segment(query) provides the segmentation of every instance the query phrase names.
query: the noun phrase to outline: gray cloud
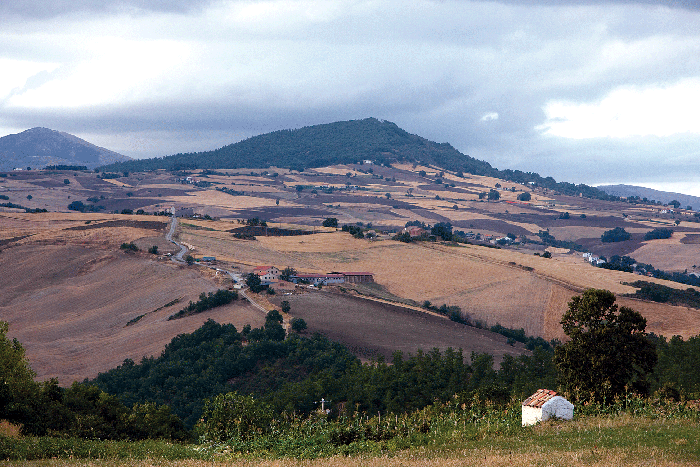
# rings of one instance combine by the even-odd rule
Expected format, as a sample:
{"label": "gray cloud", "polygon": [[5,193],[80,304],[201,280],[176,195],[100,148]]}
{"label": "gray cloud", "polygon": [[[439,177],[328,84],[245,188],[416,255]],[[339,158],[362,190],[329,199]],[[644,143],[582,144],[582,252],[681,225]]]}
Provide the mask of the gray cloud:
{"label": "gray cloud", "polygon": [[210,4],[212,0],[28,0],[24,1],[6,1],[0,2],[0,22],[20,18],[43,19],[58,17],[82,12],[93,13],[107,13],[128,12],[149,11],[183,13],[200,9]]}
{"label": "gray cloud", "polygon": [[[699,19],[690,2],[636,1],[476,1],[408,2],[400,8],[390,2],[359,2],[319,3],[306,10],[303,3],[281,4],[281,11],[231,11],[225,2],[155,2],[124,0],[120,2],[0,2],[0,22],[9,22],[5,32],[0,34],[1,57],[60,64],[54,72],[38,71],[1,103],[0,127],[19,130],[40,126],[70,132],[97,144],[138,158],[212,149],[264,132],[342,120],[375,117],[392,121],[406,130],[438,142],[448,142],[461,151],[499,167],[533,171],[578,183],[630,182],[622,178],[687,177],[688,167],[697,171],[699,137],[570,140],[545,136],[534,128],[546,121],[544,106],[552,100],[594,105],[615,89],[657,87],[700,76],[700,34],[695,27]],[[9,98],[54,82],[69,81],[86,71],[111,84],[128,83],[111,98],[77,105],[8,105]],[[111,54],[162,44],[175,48],[173,63],[163,62],[164,70],[148,68],[160,56],[131,57],[131,51],[113,59]],[[106,41],[110,52],[81,45],[79,39],[89,45],[94,40]],[[21,16],[38,20],[26,28]],[[499,117],[482,121],[482,116],[494,113]],[[123,12],[138,12],[125,20]],[[108,95],[110,85],[101,83]],[[110,82],[110,73],[120,78]]]}

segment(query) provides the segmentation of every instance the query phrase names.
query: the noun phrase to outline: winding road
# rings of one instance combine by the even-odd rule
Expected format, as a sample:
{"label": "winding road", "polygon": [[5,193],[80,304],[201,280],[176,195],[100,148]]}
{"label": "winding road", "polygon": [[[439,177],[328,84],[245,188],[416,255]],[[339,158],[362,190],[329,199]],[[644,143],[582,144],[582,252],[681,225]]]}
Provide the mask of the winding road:
{"label": "winding road", "polygon": [[[175,208],[171,207],[172,218],[170,228],[166,235],[166,239],[180,248],[180,251],[175,255],[171,257],[171,260],[178,263],[185,263],[184,256],[188,251],[188,248],[184,245],[175,241],[173,238],[177,227],[177,218],[175,215]],[[265,307],[254,301],[249,295],[246,294],[245,288],[239,291],[243,297],[248,300],[249,303],[267,315],[268,311]],[[237,278],[232,272],[225,270],[219,270],[228,274],[234,282],[238,281],[240,277]]]}
{"label": "winding road", "polygon": [[175,214],[175,207],[171,207],[172,219],[170,229],[166,235],[166,239],[180,248],[180,250],[177,254],[172,257],[172,260],[178,262],[184,262],[184,256],[188,251],[187,247],[173,240],[173,236],[176,230],[177,226],[177,218]]}

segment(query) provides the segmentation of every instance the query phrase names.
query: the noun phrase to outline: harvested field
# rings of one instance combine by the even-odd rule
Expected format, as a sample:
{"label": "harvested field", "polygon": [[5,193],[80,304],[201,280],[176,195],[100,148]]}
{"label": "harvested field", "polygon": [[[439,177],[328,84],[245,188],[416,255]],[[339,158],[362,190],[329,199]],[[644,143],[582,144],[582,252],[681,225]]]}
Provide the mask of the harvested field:
{"label": "harvested field", "polygon": [[[374,241],[353,239],[349,234],[318,227],[325,217],[336,217],[342,223],[371,223],[380,230],[396,230],[412,219],[427,223],[450,222],[456,229],[500,236],[510,233],[533,235],[548,228],[557,239],[577,241],[597,255],[627,254],[667,271],[697,271],[700,264],[700,224],[685,222],[675,227],[673,214],[662,214],[659,207],[605,202],[561,195],[487,177],[443,175],[443,181],[457,185],[455,189],[433,183],[440,168],[402,164],[392,167],[372,166],[374,174],[359,172],[368,166],[340,166],[295,173],[276,169],[278,177],[251,176],[240,169],[237,176],[210,175],[208,180],[224,183],[206,189],[173,183],[180,175],[163,172],[136,174],[116,180],[102,180],[91,174],[27,172],[0,179],[0,189],[14,204],[65,212],[71,201],[104,196],[98,203],[116,211],[126,207],[163,210],[175,206],[180,213],[200,213],[225,219],[258,217],[274,228],[325,231],[321,234],[292,237],[257,236],[257,241],[235,240],[229,231],[244,226],[234,222],[192,219],[182,222],[178,238],[196,248],[196,255],[210,255],[242,274],[259,265],[292,266],[301,272],[370,271],[389,294],[419,303],[458,305],[474,319],[505,325],[547,338],[562,337],[559,321],[570,297],[588,287],[603,288],[621,295],[635,290],[621,284],[640,278],[631,274],[594,268],[577,255],[555,250],[552,260],[531,255],[541,248],[513,247],[499,250],[475,246],[450,246],[427,243],[406,244],[390,241],[382,234]],[[12,316],[12,330],[32,343],[31,356],[45,375],[58,375],[62,378],[87,375],[121,360],[156,353],[175,333],[194,329],[208,316],[245,323],[245,315],[261,324],[261,313],[237,304],[199,317],[183,320],[161,324],[170,310],[153,311],[177,297],[187,300],[216,287],[217,279],[197,269],[180,268],[143,252],[128,256],[119,250],[120,243],[134,241],[143,251],[156,244],[162,253],[176,250],[161,234],[169,219],[101,213],[61,213],[33,214],[0,211],[0,267],[7,277],[15,275],[0,285],[0,319]],[[642,312],[648,321],[648,330],[669,336],[677,334],[687,337],[700,334],[700,321],[697,310],[620,298],[620,302]],[[602,245],[600,234],[619,225],[633,234],[633,241]],[[497,182],[518,192],[501,191],[501,202],[476,201],[476,194],[494,188]],[[655,227],[670,227],[676,232],[670,240],[642,241],[643,234]],[[103,340],[111,362],[83,363]],[[340,187],[331,193],[296,191],[295,185]],[[246,192],[244,196],[234,196],[214,190],[219,185]],[[531,203],[513,201],[522,190],[532,194]],[[688,286],[647,278],[671,287],[684,288]],[[127,330],[123,324],[141,315],[145,315]],[[345,182],[363,187],[356,191],[346,189]],[[55,350],[57,371],[49,370]],[[571,213],[569,220],[558,219],[561,212]]]}
{"label": "harvested field", "polygon": [[356,355],[366,360],[382,356],[389,360],[395,351],[414,354],[419,350],[428,351],[436,347],[443,351],[449,347],[463,350],[465,358],[473,352],[494,354],[496,363],[500,363],[503,356],[507,354],[516,356],[527,352],[522,345],[511,346],[506,343],[507,338],[494,333],[453,322],[445,318],[402,307],[382,303],[340,293],[320,291],[284,296],[277,296],[272,300],[278,304],[283,300],[289,301],[291,308],[290,314],[294,317],[304,319],[307,323],[309,332],[318,332],[333,340],[344,344]]}
{"label": "harvested field", "polygon": [[[508,250],[499,250],[475,246],[448,247],[435,244],[405,244],[386,240],[372,242],[356,239],[342,232],[300,237],[259,237],[257,241],[232,241],[214,232],[182,232],[186,242],[201,246],[208,253],[247,266],[270,264],[282,268],[290,266],[302,272],[327,272],[337,270],[360,270],[373,272],[376,281],[386,287],[390,293],[421,303],[427,299],[437,306],[443,304],[459,306],[474,319],[486,321],[490,326],[497,323],[514,328],[524,328],[528,334],[561,339],[563,334],[558,323],[571,297],[589,287],[608,289],[617,294],[632,293],[634,289],[620,283],[633,281],[639,277],[632,274],[592,267],[577,254],[567,261],[551,260]],[[665,314],[663,320],[658,319],[662,311],[671,307],[648,307],[649,332],[665,333],[672,328],[683,331],[683,335],[694,335],[700,332],[700,323],[690,327],[695,312],[673,308],[678,315],[678,325],[667,322],[673,313]],[[663,282],[670,286],[683,287],[683,285]]]}
{"label": "harvested field", "polygon": [[685,270],[692,271],[694,266],[700,266],[700,258],[698,244],[688,243],[684,242],[681,238],[682,234],[674,234],[670,239],[659,239],[643,242],[637,249],[629,254],[641,263],[653,264],[658,269],[666,271],[676,271],[681,272]]}
{"label": "harvested field", "polygon": [[146,221],[124,220],[114,220],[98,223],[94,223],[66,228],[65,230],[90,230],[107,228],[118,227],[130,227],[149,230],[162,231],[168,226],[168,222],[164,220],[162,221]]}
{"label": "harvested field", "polygon": [[[217,286],[198,272],[197,268],[183,268],[166,261],[157,261],[138,255],[129,255],[116,251],[96,250],[74,245],[8,248],[1,254],[0,275],[4,278],[0,303],[0,316],[10,324],[10,335],[22,342],[31,365],[41,381],[56,376],[62,384],[93,377],[120,364],[126,357],[138,361],[144,356],[158,355],[172,338],[181,333],[194,331],[210,318],[223,323],[232,323],[240,329],[246,323],[259,327],[264,321],[263,313],[242,301],[198,315],[172,321],[166,319],[190,300],[196,301],[198,294],[215,290]],[[178,298],[180,304],[153,311]],[[128,322],[144,314],[134,325],[126,326]]]}

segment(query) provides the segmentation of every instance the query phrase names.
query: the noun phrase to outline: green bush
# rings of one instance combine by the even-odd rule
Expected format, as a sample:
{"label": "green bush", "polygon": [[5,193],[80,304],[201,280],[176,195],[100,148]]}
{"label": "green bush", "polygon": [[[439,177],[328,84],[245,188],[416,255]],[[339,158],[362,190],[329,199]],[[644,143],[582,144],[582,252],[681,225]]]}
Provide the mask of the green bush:
{"label": "green bush", "polygon": [[197,302],[190,301],[187,307],[170,316],[167,320],[172,320],[181,318],[206,311],[210,309],[225,305],[233,301],[238,299],[238,293],[235,291],[229,291],[224,289],[220,289],[213,293],[209,291],[209,294],[201,293]]}
{"label": "green bush", "polygon": [[134,252],[139,251],[139,248],[132,242],[126,243],[126,242],[121,244],[120,249],[124,250],[128,252]]}

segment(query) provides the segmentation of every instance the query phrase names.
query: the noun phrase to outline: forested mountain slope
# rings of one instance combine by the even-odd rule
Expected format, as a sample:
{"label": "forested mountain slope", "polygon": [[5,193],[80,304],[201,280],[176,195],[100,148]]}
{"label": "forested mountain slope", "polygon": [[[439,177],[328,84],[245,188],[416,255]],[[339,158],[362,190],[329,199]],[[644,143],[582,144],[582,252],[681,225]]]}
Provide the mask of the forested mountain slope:
{"label": "forested mountain slope", "polygon": [[497,170],[488,163],[463,154],[447,143],[437,143],[407,132],[393,123],[372,118],[360,120],[343,121],[288,130],[281,130],[257,136],[211,151],[181,154],[164,157],[111,164],[103,167],[104,171],[144,171],[160,169],[174,170],[278,167],[299,170],[341,164],[348,164],[369,160],[377,164],[389,164],[395,162],[419,162],[456,172],[497,177],[509,181],[521,183],[532,182],[544,187],[572,195],[603,199],[612,198],[605,193],[590,186],[558,183],[551,177],[544,178],[537,174],[515,170]]}

